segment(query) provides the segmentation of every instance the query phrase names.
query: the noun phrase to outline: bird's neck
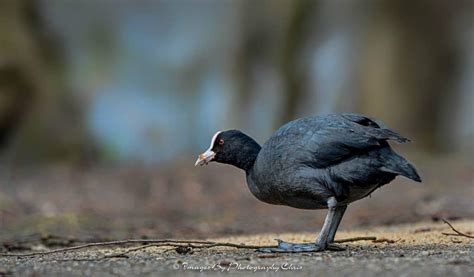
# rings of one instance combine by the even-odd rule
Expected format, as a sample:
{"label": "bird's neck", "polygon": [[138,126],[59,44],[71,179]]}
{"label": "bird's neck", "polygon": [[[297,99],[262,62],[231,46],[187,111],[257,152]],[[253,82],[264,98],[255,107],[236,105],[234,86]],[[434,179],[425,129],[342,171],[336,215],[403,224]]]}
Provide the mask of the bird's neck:
{"label": "bird's neck", "polygon": [[259,153],[261,149],[261,147],[257,142],[252,139],[250,139],[244,144],[238,153],[236,158],[231,164],[247,172],[249,172],[252,168]]}

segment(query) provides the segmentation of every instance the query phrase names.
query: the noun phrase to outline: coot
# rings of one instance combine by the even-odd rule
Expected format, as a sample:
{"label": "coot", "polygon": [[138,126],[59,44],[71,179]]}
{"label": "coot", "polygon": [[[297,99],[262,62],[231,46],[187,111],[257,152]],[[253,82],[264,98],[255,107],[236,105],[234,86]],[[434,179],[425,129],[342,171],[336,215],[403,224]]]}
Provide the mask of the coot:
{"label": "coot", "polygon": [[212,138],[209,149],[200,155],[195,165],[204,165],[212,161],[233,165],[245,171],[248,186],[252,194],[261,201],[271,204],[288,206],[301,209],[328,209],[328,213],[320,233],[315,243],[297,244],[278,240],[278,247],[258,249],[263,252],[300,252],[344,249],[333,243],[336,232],[348,204],[368,196],[376,189],[390,182],[398,175],[404,176],[417,182],[421,180],[414,167],[405,159],[393,151],[388,142],[390,140],[402,143],[408,142],[408,139],[389,129],[381,123],[364,115],[352,113],[341,113],[322,116],[315,116],[294,120],[279,128],[262,147],[254,139],[237,130],[218,131]]}

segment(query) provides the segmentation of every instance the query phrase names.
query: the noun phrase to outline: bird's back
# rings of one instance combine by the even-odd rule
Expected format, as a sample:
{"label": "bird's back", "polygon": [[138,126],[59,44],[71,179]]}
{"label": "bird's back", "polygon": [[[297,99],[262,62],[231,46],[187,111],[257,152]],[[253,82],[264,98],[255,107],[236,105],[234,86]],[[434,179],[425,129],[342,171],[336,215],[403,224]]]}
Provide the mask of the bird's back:
{"label": "bird's back", "polygon": [[286,124],[277,130],[262,147],[249,178],[249,186],[254,186],[253,190],[258,192],[261,200],[275,204],[279,204],[308,209],[325,208],[327,197],[336,196],[341,203],[348,203],[364,197],[378,187],[389,182],[394,179],[396,175],[403,175],[415,180],[419,180],[417,173],[407,161],[392,150],[386,140],[393,140],[404,143],[408,140],[371,119],[362,115],[345,113],[324,116],[315,116],[295,120]]}

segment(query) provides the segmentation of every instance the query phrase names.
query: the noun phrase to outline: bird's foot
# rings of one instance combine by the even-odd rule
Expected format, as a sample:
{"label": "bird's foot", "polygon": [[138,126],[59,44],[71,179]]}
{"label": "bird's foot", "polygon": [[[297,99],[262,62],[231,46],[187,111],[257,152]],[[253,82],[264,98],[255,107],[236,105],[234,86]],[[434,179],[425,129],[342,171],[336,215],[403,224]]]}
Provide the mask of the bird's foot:
{"label": "bird's foot", "polygon": [[331,251],[341,251],[345,250],[345,248],[338,246],[334,244],[328,244],[304,243],[291,243],[278,239],[277,238],[278,246],[274,248],[261,248],[257,249],[258,252],[269,253],[291,253],[310,252]]}

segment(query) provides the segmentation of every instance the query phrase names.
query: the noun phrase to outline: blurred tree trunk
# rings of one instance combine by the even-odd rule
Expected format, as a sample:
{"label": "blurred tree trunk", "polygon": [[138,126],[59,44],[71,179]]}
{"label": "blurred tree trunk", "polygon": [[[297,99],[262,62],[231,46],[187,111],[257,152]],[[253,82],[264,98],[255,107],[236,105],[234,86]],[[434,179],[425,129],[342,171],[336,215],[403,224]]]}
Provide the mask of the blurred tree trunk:
{"label": "blurred tree trunk", "polygon": [[309,34],[308,25],[310,18],[313,14],[317,1],[307,0],[288,1],[284,0],[268,0],[266,1],[244,1],[241,6],[242,24],[239,50],[235,56],[235,72],[239,94],[238,105],[239,109],[247,109],[250,105],[253,96],[259,92],[255,91],[255,77],[260,75],[255,72],[268,70],[275,68],[280,77],[282,84],[282,95],[275,91],[274,97],[282,97],[281,110],[277,112],[278,119],[272,124],[276,127],[296,117],[303,97],[304,88],[302,87],[304,83],[302,71],[301,53]]}
{"label": "blurred tree trunk", "polygon": [[373,2],[370,12],[372,16],[368,23],[369,29],[365,50],[362,54],[360,73],[360,92],[359,105],[361,110],[375,116],[382,118],[395,129],[417,140],[421,141],[431,149],[439,149],[441,141],[437,140],[437,131],[442,119],[442,108],[448,98],[453,97],[452,90],[453,79],[458,64],[452,44],[450,25],[453,15],[452,10],[456,6],[444,1],[432,1],[418,0],[416,1],[385,1]]}
{"label": "blurred tree trunk", "polygon": [[[245,130],[250,126],[242,126],[250,120],[249,115],[252,99],[256,92],[253,91],[252,80],[252,70],[256,64],[263,62],[262,57],[264,54],[263,47],[265,42],[261,32],[266,28],[258,15],[262,12],[261,2],[256,4],[248,0],[239,2],[239,24],[237,42],[239,45],[233,57],[232,74],[235,78],[236,94],[236,101],[235,109],[231,114],[240,115],[233,118],[231,124],[236,126],[241,125]],[[236,122],[236,117],[239,122]]]}
{"label": "blurred tree trunk", "polygon": [[58,45],[49,35],[41,19],[39,7],[40,2],[29,0],[5,0],[0,2],[0,17],[2,21],[0,25],[0,126],[0,147],[7,147],[6,141],[10,141],[3,157],[17,161],[23,161],[38,162],[48,160],[55,160],[80,161],[93,152],[81,120],[81,113],[71,93],[67,93],[67,89],[63,80],[63,68],[61,64],[61,57]]}
{"label": "blurred tree trunk", "polygon": [[21,1],[10,1],[0,1],[0,16],[2,19],[0,26],[0,35],[1,39],[0,50],[0,148],[5,147],[15,130],[17,130],[25,116],[26,112],[30,107],[35,95],[36,87],[34,77],[30,72],[33,63],[37,61],[30,56],[35,54],[30,52],[28,38],[24,37],[24,30],[22,30],[25,18],[24,17],[29,11],[27,5]]}
{"label": "blurred tree trunk", "polygon": [[22,72],[22,70],[14,65],[2,64],[0,67],[0,148],[4,148],[13,134],[21,123],[24,118],[26,112],[31,104],[33,96],[31,83],[26,78]]}
{"label": "blurred tree trunk", "polygon": [[[294,5],[301,1],[273,0],[266,0],[258,1],[246,0],[239,2],[240,24],[236,41],[239,45],[234,55],[233,66],[233,76],[235,76],[235,80],[237,92],[235,110],[235,114],[240,114],[240,122],[236,123],[247,129],[253,126],[242,126],[242,124],[248,124],[255,120],[251,118],[251,108],[255,106],[258,95],[267,95],[258,89],[262,87],[271,87],[272,84],[261,84],[275,75],[281,75],[282,48],[287,38],[287,31]],[[274,91],[273,97],[281,97],[278,91]],[[286,103],[283,103],[282,108],[286,110]],[[275,113],[278,116],[286,111]],[[274,129],[271,125],[269,129]],[[272,111],[269,112],[274,115]]]}
{"label": "blurred tree trunk", "polygon": [[295,119],[298,115],[298,108],[302,102],[304,88],[302,87],[305,82],[302,77],[306,75],[302,73],[301,58],[302,49],[308,38],[308,24],[314,12],[317,1],[311,0],[299,0],[293,2],[289,22],[284,37],[283,45],[281,50],[280,67],[284,88],[284,96],[283,103],[284,111],[282,112],[279,124]]}

